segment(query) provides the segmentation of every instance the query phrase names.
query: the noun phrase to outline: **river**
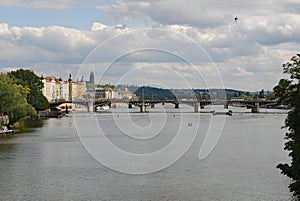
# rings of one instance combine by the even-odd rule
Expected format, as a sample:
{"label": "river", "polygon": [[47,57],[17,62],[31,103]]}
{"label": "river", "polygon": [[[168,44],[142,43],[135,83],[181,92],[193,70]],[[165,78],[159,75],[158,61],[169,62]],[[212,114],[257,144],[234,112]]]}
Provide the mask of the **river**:
{"label": "river", "polygon": [[[44,119],[42,127],[34,128],[29,132],[0,138],[0,200],[130,200],[201,200],[205,201],[214,200],[279,200],[291,200],[292,196],[288,189],[290,181],[286,176],[281,175],[276,165],[281,162],[289,162],[288,154],[283,150],[285,130],[281,129],[287,114],[275,114],[270,112],[262,114],[243,113],[243,109],[232,108],[234,111],[233,116],[226,116],[221,135],[214,149],[203,159],[199,160],[198,155],[212,118],[223,118],[206,113],[199,114],[191,113],[187,109],[185,113],[172,113],[168,106],[160,113],[161,108],[155,108],[149,114],[129,113],[122,111],[100,114],[75,113],[60,119]],[[83,128],[90,132],[100,126],[107,137],[112,143],[128,152],[138,154],[151,153],[162,148],[175,138],[175,131],[180,130],[187,136],[192,132],[198,121],[200,122],[196,137],[189,148],[179,160],[164,169],[150,173],[134,175],[120,172],[113,168],[107,167],[100,162],[80,139],[77,132],[83,132]],[[136,130],[143,129],[143,137]],[[148,145],[143,144],[145,140],[151,140]],[[160,125],[164,125],[162,129],[154,130]],[[132,125],[136,126],[136,129],[132,129]],[[104,138],[96,138],[100,141]],[[181,111],[185,111],[184,107]]]}

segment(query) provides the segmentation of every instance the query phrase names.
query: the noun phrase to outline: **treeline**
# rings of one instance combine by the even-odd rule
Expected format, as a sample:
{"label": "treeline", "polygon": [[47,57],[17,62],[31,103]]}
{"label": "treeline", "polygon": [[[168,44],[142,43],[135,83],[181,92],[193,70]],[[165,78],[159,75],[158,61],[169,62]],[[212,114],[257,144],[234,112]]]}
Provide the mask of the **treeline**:
{"label": "treeline", "polygon": [[290,191],[292,191],[295,197],[295,200],[300,200],[300,54],[295,55],[287,63],[283,64],[283,73],[289,75],[289,79],[281,79],[278,84],[278,85],[274,87],[275,97],[279,98],[279,103],[286,105],[290,105],[291,109],[285,121],[285,128],[288,130],[285,137],[286,142],[284,149],[288,151],[291,159],[291,163],[280,164],[277,166],[281,171],[281,172],[289,177],[294,181],[289,185]]}
{"label": "treeline", "polygon": [[11,123],[13,123],[24,117],[29,116],[36,116],[38,111],[48,108],[49,104],[47,100],[42,93],[43,84],[40,78],[36,74],[29,70],[18,69],[20,70],[12,71],[6,74],[0,74],[0,114],[2,115],[7,114],[9,117]]}

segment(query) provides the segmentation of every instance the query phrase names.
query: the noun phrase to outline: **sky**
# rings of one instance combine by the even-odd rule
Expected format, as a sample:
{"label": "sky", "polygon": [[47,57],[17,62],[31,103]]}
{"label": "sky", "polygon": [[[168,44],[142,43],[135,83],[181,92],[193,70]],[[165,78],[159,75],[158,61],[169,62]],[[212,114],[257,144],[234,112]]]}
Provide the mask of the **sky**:
{"label": "sky", "polygon": [[212,0],[126,0],[54,0],[50,1],[42,0],[0,0],[0,72],[6,72],[20,68],[30,69],[39,75],[61,77],[66,80],[71,72],[73,80],[83,77],[87,80],[91,70],[95,72],[96,80],[100,83],[151,85],[166,88],[231,88],[250,91],[271,90],[283,76],[282,71],[282,64],[286,62],[300,50],[300,2],[296,0],[279,1],[275,0],[258,1],[248,0],[226,0],[222,1]]}

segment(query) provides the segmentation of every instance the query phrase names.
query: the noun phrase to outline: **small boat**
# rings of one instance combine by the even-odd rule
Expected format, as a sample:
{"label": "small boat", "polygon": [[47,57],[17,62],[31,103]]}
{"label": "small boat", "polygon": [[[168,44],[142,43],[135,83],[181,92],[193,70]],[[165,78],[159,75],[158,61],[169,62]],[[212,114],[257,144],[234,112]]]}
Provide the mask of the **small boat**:
{"label": "small boat", "polygon": [[225,115],[232,116],[232,112],[233,113],[231,110],[225,111],[221,111],[217,112],[214,110],[210,112],[214,115]]}
{"label": "small boat", "polygon": [[14,133],[14,130],[12,130],[8,129],[5,125],[5,127],[2,127],[0,130],[0,134],[10,134]]}
{"label": "small boat", "polygon": [[100,106],[97,106],[96,108],[96,112],[100,112],[107,111],[110,109],[109,105],[104,105]]}

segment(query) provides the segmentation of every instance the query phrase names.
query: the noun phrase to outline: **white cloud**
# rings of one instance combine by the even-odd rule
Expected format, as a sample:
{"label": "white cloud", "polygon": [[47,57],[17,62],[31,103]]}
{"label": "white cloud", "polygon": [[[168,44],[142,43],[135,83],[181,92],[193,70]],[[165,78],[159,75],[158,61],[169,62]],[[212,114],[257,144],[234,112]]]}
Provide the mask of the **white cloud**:
{"label": "white cloud", "polygon": [[[132,0],[128,1],[120,0],[112,5],[98,6],[98,9],[110,13],[116,21],[123,21],[124,23],[133,19],[139,19],[157,27],[169,25],[174,26],[187,26],[201,29],[212,33],[208,35],[203,35],[205,40],[213,40],[214,37],[222,35],[224,30],[226,35],[222,37],[231,37],[227,34],[236,35],[241,35],[249,40],[267,45],[278,43],[289,42],[300,39],[296,37],[300,30],[300,17],[299,12],[293,12],[289,11],[300,7],[300,2],[292,0],[279,2],[274,0],[266,1],[252,1],[248,0],[240,1],[221,1],[214,0],[210,1],[204,0],[189,0],[191,1],[177,0],[146,1]],[[239,18],[238,22],[233,21],[235,16]]]}
{"label": "white cloud", "polygon": [[98,43],[88,34],[82,31],[57,26],[47,27],[41,27],[37,28],[33,27],[10,27],[6,24],[0,24],[0,42],[2,47],[7,47],[6,51],[1,51],[0,55],[1,61],[24,62],[37,62],[42,60],[59,61],[63,62],[70,61],[73,59],[83,59],[90,50]]}
{"label": "white cloud", "polygon": [[[118,80],[122,76],[134,69],[138,64],[149,68],[139,71],[135,70],[135,75],[139,84],[148,81],[152,78],[156,78],[159,82],[171,85],[178,86],[178,77],[169,75],[164,69],[159,72],[159,68],[170,68],[174,70],[190,82],[193,87],[200,86],[205,81],[207,86],[220,86],[220,84],[214,83],[220,72],[226,87],[255,90],[257,86],[266,86],[270,89],[275,85],[281,74],[281,64],[289,59],[299,47],[299,43],[282,43],[265,46],[248,38],[241,32],[237,34],[233,32],[233,27],[208,28],[204,29],[183,25],[171,25],[163,26],[159,29],[149,29],[135,30],[130,28],[122,29],[117,26],[109,26],[94,22],[90,30],[78,30],[58,26],[44,27],[11,27],[6,24],[0,24],[0,46],[6,47],[6,51],[0,51],[0,65],[5,68],[19,66],[31,66],[38,72],[43,74],[70,73],[76,74],[82,62],[86,59],[84,67],[79,74],[87,76],[91,70],[96,70],[99,76],[114,60],[120,58],[113,65],[107,76],[108,81]],[[200,75],[204,80],[199,85],[199,77],[195,78],[195,73],[191,72],[191,66],[195,66]],[[250,85],[254,81],[258,85]],[[91,64],[92,68],[86,67]]]}
{"label": "white cloud", "polygon": [[148,23],[153,24],[157,23],[166,25],[171,24],[186,24],[206,26],[210,27],[213,26],[224,24],[224,20],[218,16],[212,15],[206,11],[203,4],[199,1],[173,1],[169,0],[157,1],[126,1],[120,0],[122,1],[117,1],[117,3],[113,5],[98,6],[98,9],[111,13],[116,20],[128,20],[133,18],[137,18],[144,20]]}
{"label": "white cloud", "polygon": [[72,7],[74,5],[83,0],[50,0],[52,1],[44,0],[29,0],[31,1],[25,0],[0,0],[0,7],[16,7],[25,8],[44,9],[68,9]]}
{"label": "white cloud", "polygon": [[92,25],[91,30],[94,31],[98,31],[103,30],[109,28],[108,26],[97,22],[94,22]]}
{"label": "white cloud", "polygon": [[176,24],[196,26],[201,28],[210,27],[214,27],[228,24],[234,22],[234,18],[237,14],[241,19],[256,16],[262,16],[275,15],[279,12],[286,12],[296,6],[300,6],[299,2],[291,1],[277,2],[279,1],[253,1],[249,0],[237,1],[201,0],[191,0],[187,1],[183,0],[157,0],[151,1],[129,0],[118,0],[115,4],[98,6],[98,9],[108,12],[117,20],[126,20],[138,17],[140,19],[165,25],[170,24]]}
{"label": "white cloud", "polygon": [[234,75],[239,76],[248,76],[254,74],[252,72],[248,72],[244,67],[237,66],[236,69],[237,72],[233,72]]}
{"label": "white cloud", "polygon": [[[155,78],[160,82],[171,85],[178,85],[176,77],[170,75],[166,69],[173,69],[191,82],[196,88],[198,81],[190,69],[191,64],[199,71],[201,76],[206,77],[208,86],[214,86],[213,82],[220,72],[226,87],[253,90],[264,88],[270,89],[275,85],[282,75],[281,64],[286,61],[300,49],[300,39],[297,35],[300,31],[300,15],[295,11],[300,5],[297,1],[285,1],[279,2],[271,1],[256,2],[248,0],[242,1],[218,1],[192,0],[188,1],[178,0],[155,0],[151,1],[119,0],[114,4],[97,7],[107,12],[115,19],[116,25],[106,25],[100,22],[94,22],[89,30],[83,30],[68,28],[60,26],[38,27],[24,27],[10,26],[4,23],[0,24],[0,46],[5,47],[5,51],[0,51],[0,64],[2,70],[17,66],[31,66],[39,72],[53,74],[57,72],[70,73],[76,73],[81,63],[86,61],[79,73],[88,76],[90,70],[96,70],[99,75],[114,61],[113,67],[107,74],[107,81],[117,80],[123,75],[135,69],[135,77],[139,84]],[[13,6],[43,8],[64,9],[69,8],[73,5],[73,1],[53,1],[50,6],[43,1],[32,1],[27,5],[22,1],[0,1],[0,6]],[[141,20],[150,29],[138,30],[134,29],[135,24],[129,24],[136,20]],[[235,16],[239,18],[238,22],[233,21]],[[135,66],[144,66],[139,71]]]}

